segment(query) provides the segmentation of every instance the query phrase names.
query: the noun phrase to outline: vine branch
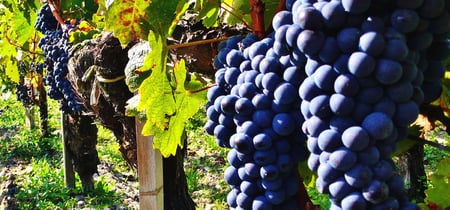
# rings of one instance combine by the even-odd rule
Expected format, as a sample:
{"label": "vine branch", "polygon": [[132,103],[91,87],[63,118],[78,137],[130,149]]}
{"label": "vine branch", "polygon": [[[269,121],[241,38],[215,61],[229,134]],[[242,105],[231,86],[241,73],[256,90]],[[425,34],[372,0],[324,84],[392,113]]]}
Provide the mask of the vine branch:
{"label": "vine branch", "polygon": [[205,87],[199,89],[193,90],[188,90],[187,93],[190,94],[194,94],[199,92],[204,91],[217,85],[218,84],[212,84],[210,85],[209,85]]}
{"label": "vine branch", "polygon": [[[66,26],[60,12],[59,6],[59,2],[55,2],[54,0],[48,0],[48,3],[53,15],[61,26],[63,30]],[[57,1],[59,0],[55,0]]]}
{"label": "vine branch", "polygon": [[450,147],[448,146],[443,145],[436,142],[430,141],[415,135],[410,134],[409,133],[408,138],[417,142],[421,144],[426,144],[439,149],[444,150],[448,152],[450,152]]}
{"label": "vine branch", "polygon": [[252,21],[253,25],[253,31],[261,40],[265,35],[265,31],[266,33],[264,19],[265,5],[263,1],[261,0],[250,0],[251,14]]}
{"label": "vine branch", "polygon": [[28,50],[16,43],[12,41],[9,37],[7,33],[7,29],[6,28],[4,34],[6,41],[7,39],[8,44],[9,44],[19,49],[24,52],[34,55],[43,55],[43,54],[35,52],[34,53],[34,48],[33,51]]}
{"label": "vine branch", "polygon": [[198,45],[207,44],[219,42],[229,39],[229,37],[224,37],[222,38],[212,39],[196,41],[184,43],[170,45],[169,44],[168,49],[175,49],[179,48],[195,46]]}

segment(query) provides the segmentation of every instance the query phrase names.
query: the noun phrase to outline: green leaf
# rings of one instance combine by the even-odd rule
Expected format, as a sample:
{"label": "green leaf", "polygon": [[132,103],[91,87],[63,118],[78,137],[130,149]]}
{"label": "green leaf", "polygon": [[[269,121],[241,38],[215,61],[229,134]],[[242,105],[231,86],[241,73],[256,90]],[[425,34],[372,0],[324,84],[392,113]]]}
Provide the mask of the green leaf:
{"label": "green leaf", "polygon": [[6,74],[13,82],[18,83],[20,81],[20,77],[18,67],[17,68],[18,64],[14,60],[10,60],[6,65]]}
{"label": "green leaf", "polygon": [[227,5],[231,5],[231,8],[227,7],[230,11],[231,10],[232,14],[227,12],[224,16],[224,22],[228,24],[233,25],[245,22],[246,23],[250,25],[252,24],[251,15],[250,10],[251,12],[250,4],[248,0],[226,0],[223,2]]}
{"label": "green leaf", "polygon": [[152,32],[149,33],[149,45],[152,46],[152,49],[145,59],[144,66],[140,69],[145,69],[145,71],[152,70],[151,76],[144,80],[139,88],[140,100],[138,107],[138,111],[142,111],[145,110],[147,119],[143,129],[143,135],[148,135],[146,136],[154,135],[156,131],[166,129],[168,121],[167,117],[173,115],[175,111],[175,102],[173,96],[172,89],[166,73],[166,64],[167,48],[165,43],[159,35]]}
{"label": "green leaf", "polygon": [[13,22],[12,26],[13,30],[16,35],[16,40],[15,38],[16,43],[20,45],[24,45],[27,41],[30,41],[33,36],[34,30],[34,26],[30,25],[30,22],[24,16],[20,15],[14,15],[12,20]]}
{"label": "green leaf", "polygon": [[91,20],[93,15],[97,10],[98,8],[98,4],[93,0],[73,0],[71,1],[61,1],[61,6],[62,10],[66,11],[68,11],[64,13],[72,13],[76,15],[74,17],[81,19],[81,18],[89,20]]}
{"label": "green leaf", "polygon": [[202,8],[199,13],[198,17],[198,21],[199,20],[203,19],[203,25],[206,27],[211,27],[217,25],[217,20],[219,19],[218,15],[219,16],[220,9],[218,5],[216,4],[211,3],[209,1],[205,2],[199,2],[199,4],[205,4],[200,6],[198,6]]}
{"label": "green leaf", "polygon": [[177,22],[177,14],[182,13],[186,6],[188,0],[153,0],[147,8],[146,11],[146,20],[152,30],[157,33],[166,38],[170,36],[174,27],[167,27],[172,25]]}
{"label": "green leaf", "polygon": [[450,63],[450,59],[447,59],[447,64],[446,68],[447,70],[443,79],[442,80],[442,86],[443,90],[441,95],[441,99],[442,103],[446,108],[450,108],[450,66],[449,68]]}
{"label": "green leaf", "polygon": [[427,190],[424,191],[427,196],[425,200],[428,202],[432,202],[436,204],[443,209],[450,206],[450,194],[447,192],[450,187],[450,156],[440,161],[436,166],[436,171],[432,175],[429,180],[431,183]]}
{"label": "green leaf", "polygon": [[189,5],[187,1],[180,1],[178,5],[177,4],[176,14],[172,22],[172,25],[170,26],[168,34],[172,34],[178,22],[182,17],[189,7]]}
{"label": "green leaf", "polygon": [[162,37],[161,34],[156,33],[152,31],[149,33],[148,40],[148,45],[151,49],[149,53],[146,55],[143,66],[140,68],[140,72],[143,72],[151,70],[155,68],[162,68],[163,64],[164,66],[164,70],[165,68],[168,51],[166,43],[166,37]]}
{"label": "green leaf", "polygon": [[265,7],[264,20],[266,29],[270,28],[272,25],[272,20],[276,12],[277,6],[278,8],[279,1],[277,0],[263,0],[264,4],[265,2]]}
{"label": "green leaf", "polygon": [[113,31],[114,35],[118,38],[124,48],[130,41],[136,40],[140,38],[145,38],[148,30],[143,23],[143,19],[146,15],[146,9],[151,2],[150,0],[122,0],[120,1],[112,1],[112,5],[106,5],[107,10],[105,16],[106,23],[104,28],[107,30]]}
{"label": "green leaf", "polygon": [[140,95],[138,94],[136,94],[128,100],[127,100],[125,108],[125,115],[131,117],[138,117],[140,121],[146,121],[145,112],[141,111],[140,110],[139,112],[137,108],[140,100]]}
{"label": "green leaf", "polygon": [[176,111],[172,117],[171,115],[169,122],[167,130],[161,130],[157,132],[154,138],[154,147],[160,150],[162,155],[165,157],[175,154],[178,146],[183,147],[182,137],[181,139],[184,130],[185,124],[195,113],[197,113],[202,103],[204,103],[206,98],[206,91],[191,93],[185,89],[186,75],[187,73],[184,60],[182,60],[175,66],[174,71],[175,79],[177,86],[175,90],[175,95]]}
{"label": "green leaf", "polygon": [[135,92],[139,87],[144,80],[150,76],[151,71],[140,72],[137,70],[143,66],[145,59],[150,51],[150,47],[148,42],[143,41],[135,44],[129,49],[128,54],[129,61],[128,61],[124,71],[126,76],[125,81],[130,91],[131,92]]}
{"label": "green leaf", "polygon": [[[239,24],[244,22],[250,26],[252,26],[251,11],[250,4],[248,0],[225,0],[222,6],[226,8],[231,11],[231,13],[227,12],[223,16],[223,21],[228,24],[231,25]],[[271,23],[274,16],[276,12],[279,2],[278,0],[261,0],[265,3],[264,18],[264,22],[266,29],[271,27]]]}

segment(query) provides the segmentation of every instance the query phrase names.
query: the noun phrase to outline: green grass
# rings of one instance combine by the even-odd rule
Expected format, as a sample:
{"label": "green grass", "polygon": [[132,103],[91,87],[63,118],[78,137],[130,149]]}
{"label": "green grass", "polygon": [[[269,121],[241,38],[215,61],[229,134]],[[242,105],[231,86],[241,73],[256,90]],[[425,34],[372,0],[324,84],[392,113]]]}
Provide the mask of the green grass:
{"label": "green grass", "polygon": [[131,173],[130,169],[124,160],[119,151],[119,145],[116,138],[111,131],[107,129],[100,125],[97,125],[98,129],[98,136],[97,149],[100,160],[108,163],[114,166],[113,172],[124,173]]}
{"label": "green grass", "polygon": [[[116,181],[101,177],[96,178],[95,186],[93,191],[87,194],[82,191],[82,187],[78,175],[76,175],[76,187],[72,189],[66,188],[64,182],[64,172],[62,168],[62,141],[60,131],[60,118],[61,112],[58,110],[59,106],[57,102],[53,100],[49,100],[49,123],[51,134],[49,137],[43,138],[37,128],[31,130],[25,127],[24,114],[25,110],[22,105],[12,97],[8,100],[0,100],[0,110],[3,110],[0,115],[0,164],[9,164],[8,167],[12,167],[13,172],[17,186],[15,196],[20,209],[72,209],[76,207],[78,201],[77,196],[84,195],[85,207],[94,209],[115,208],[123,204],[123,192],[115,188]],[[128,167],[118,151],[119,146],[111,132],[99,126],[98,150],[100,159],[107,164],[113,166],[113,173],[134,173]],[[3,176],[0,180],[5,182],[9,177]]]}
{"label": "green grass", "polygon": [[0,100],[0,110],[2,110],[0,117],[1,118],[0,123],[0,163],[16,160],[23,160],[28,161],[34,157],[50,157],[59,155],[62,150],[60,139],[60,136],[57,132],[48,137],[42,137],[38,129],[31,129],[26,128],[23,114],[24,116],[25,109],[22,105],[14,100]]}
{"label": "green grass", "polygon": [[188,141],[188,155],[185,161],[185,169],[189,191],[193,199],[198,204],[197,209],[228,209],[226,202],[226,196],[230,189],[223,178],[223,172],[226,168],[228,164],[226,157],[228,150],[220,147],[216,144],[214,137],[208,135],[202,130],[206,119],[204,110],[202,110],[189,120],[186,126]]}
{"label": "green grass", "polygon": [[[62,164],[62,158],[61,134],[59,133],[60,119],[59,105],[54,101],[50,101],[50,116],[49,123],[52,135],[43,139],[37,129],[27,130],[23,119],[24,108],[14,100],[0,100],[0,107],[3,111],[0,115],[0,163],[19,161],[24,162],[22,174],[18,174],[16,196],[21,209],[37,208],[42,209],[70,209],[76,207],[77,200],[76,196],[85,195],[86,208],[100,209],[117,207],[116,204],[124,203],[124,192],[116,187],[117,182],[112,175],[97,177],[95,187],[92,193],[84,194],[81,190],[81,185],[77,176],[77,184],[75,189],[68,189],[64,187]],[[226,198],[230,188],[223,179],[223,172],[228,165],[226,158],[228,150],[217,146],[214,137],[207,135],[203,130],[203,126],[206,120],[204,110],[202,110],[188,121],[186,127],[186,134],[188,138],[187,155],[184,163],[189,192],[191,196],[197,205],[197,209],[228,209]],[[134,176],[135,172],[129,169],[118,150],[119,146],[113,134],[101,126],[99,127],[97,148],[100,160],[110,168],[112,173],[123,174]],[[432,171],[438,162],[449,155],[449,153],[426,145],[424,158],[427,171]],[[320,205],[322,209],[328,209],[330,205],[328,197],[318,192],[308,179],[306,186],[310,197],[314,204]],[[428,133],[427,139],[436,141],[449,140],[450,136],[439,131]],[[0,180],[5,181],[8,177],[0,177]]]}
{"label": "green grass", "polygon": [[[27,171],[18,178],[19,189],[16,195],[20,209],[31,209],[35,208],[44,209],[68,209],[75,208],[78,201],[75,195],[82,195],[81,186],[71,189],[64,187],[64,172],[59,166],[63,164],[59,161],[53,160],[46,158],[40,159],[32,159]],[[122,200],[116,193],[110,181],[100,178],[95,184],[93,191],[86,195],[85,201],[87,206],[97,209],[110,207],[118,203],[122,203]]]}

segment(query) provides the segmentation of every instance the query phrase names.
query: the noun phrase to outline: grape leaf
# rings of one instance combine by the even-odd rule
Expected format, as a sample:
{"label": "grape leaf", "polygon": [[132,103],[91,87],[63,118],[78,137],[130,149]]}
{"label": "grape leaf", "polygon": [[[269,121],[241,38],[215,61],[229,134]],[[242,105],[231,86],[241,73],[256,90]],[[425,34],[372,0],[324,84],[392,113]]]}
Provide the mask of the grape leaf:
{"label": "grape leaf", "polygon": [[128,55],[129,61],[128,61],[124,71],[126,76],[125,81],[130,91],[130,92],[134,92],[138,89],[141,84],[151,73],[151,71],[140,72],[136,71],[143,66],[144,61],[151,49],[150,48],[149,43],[145,41],[141,41],[132,46],[128,51]]}
{"label": "grape leaf", "polygon": [[[65,11],[69,11],[64,13],[74,13],[76,18],[80,19],[84,18],[85,19],[91,20],[93,15],[97,10],[98,8],[98,4],[93,0],[74,0],[70,1],[61,1],[61,8]],[[77,12],[72,12],[75,11]]]}
{"label": "grape leaf", "polygon": [[267,29],[272,26],[272,20],[276,12],[277,6],[278,8],[279,1],[275,0],[263,0],[264,4],[265,2],[265,7],[264,20],[266,29]]}
{"label": "grape leaf", "polygon": [[176,9],[175,14],[176,14],[169,29],[168,35],[170,36],[173,32],[178,22],[182,17],[188,9],[189,7],[189,5],[187,1],[179,1],[179,2]]}
{"label": "grape leaf", "polygon": [[166,124],[168,121],[167,116],[173,115],[175,111],[175,102],[173,97],[172,88],[168,79],[166,72],[167,65],[166,64],[167,48],[164,42],[160,40],[163,38],[150,31],[149,36],[149,44],[152,48],[150,52],[147,56],[144,65],[141,69],[152,70],[151,76],[144,80],[139,88],[140,100],[138,107],[139,112],[145,109],[147,120],[143,128],[143,135],[154,135],[154,132],[160,129],[164,130],[167,126]]}
{"label": "grape leaf", "polygon": [[450,206],[450,194],[447,192],[450,187],[450,157],[447,157],[438,163],[436,166],[437,169],[435,171],[431,176],[429,180],[430,184],[427,190],[424,191],[427,196],[425,199],[427,202],[431,202],[437,205],[443,209]]}
{"label": "grape leaf", "polygon": [[[34,26],[30,25],[30,20],[27,20],[24,16],[20,15],[13,15],[12,22],[13,22],[12,27],[15,34],[16,35],[15,40],[16,43],[22,46],[23,45],[30,40],[30,37],[33,37],[34,30]],[[34,15],[31,15],[35,17],[35,12]]]}
{"label": "grape leaf", "polygon": [[[224,0],[224,4],[228,9],[232,11],[232,14],[228,13],[224,16],[224,22],[231,25],[238,24],[244,22],[251,26],[252,25],[251,14],[251,8],[248,0]],[[279,2],[278,0],[261,0],[265,3],[264,20],[266,29],[271,26],[271,22],[278,6]]]}
{"label": "grape leaf", "polygon": [[199,13],[197,19],[199,20],[203,20],[203,22],[202,22],[204,26],[210,28],[208,27],[216,26],[219,14],[220,9],[218,4],[211,3],[210,1],[198,1],[196,4],[196,8],[199,8]]}
{"label": "grape leaf", "polygon": [[[4,65],[5,66],[5,70],[6,76],[14,82],[18,83],[20,79],[19,75],[19,71],[17,65],[16,58],[18,54],[17,51],[16,47],[10,44],[5,40],[6,41],[0,41],[0,65]],[[0,25],[0,30],[2,30],[4,25]],[[2,32],[1,36],[5,35]]]}
{"label": "grape leaf", "polygon": [[113,31],[114,35],[118,38],[124,48],[130,41],[136,40],[140,38],[145,38],[148,30],[147,25],[143,23],[143,19],[145,18],[146,14],[146,9],[151,2],[150,0],[125,0],[117,1],[111,0],[106,3],[113,2],[106,5],[105,24],[106,30]]}
{"label": "grape leaf", "polygon": [[250,6],[250,4],[248,0],[225,0],[224,3],[229,10],[231,10],[232,14],[227,12],[225,16],[224,14],[224,22],[231,25],[242,23],[243,21],[251,26],[252,22],[250,12],[251,11]]}
{"label": "grape leaf", "polygon": [[206,95],[206,91],[202,91],[194,93],[191,93],[185,89],[186,73],[187,73],[184,60],[182,60],[175,66],[174,71],[176,84],[175,95],[176,111],[173,116],[170,116],[167,130],[160,130],[155,134],[154,139],[154,147],[160,150],[162,155],[165,157],[175,154],[178,146],[183,146],[182,137],[186,121],[191,117],[198,111],[201,104],[205,101]]}
{"label": "grape leaf", "polygon": [[17,62],[15,60],[9,59],[9,61],[7,61],[6,68],[6,74],[13,82],[18,83],[20,80],[19,71],[17,66],[18,66]]}
{"label": "grape leaf", "polygon": [[176,24],[178,20],[177,18],[177,14],[180,15],[179,13],[183,13],[185,12],[184,8],[186,8],[187,0],[160,0],[158,1],[151,1],[150,5],[146,9],[146,19],[148,23],[151,30],[165,38],[169,37],[172,32],[173,28],[173,24]]}
{"label": "grape leaf", "polygon": [[138,109],[137,109],[140,99],[140,95],[138,94],[134,95],[134,96],[127,100],[125,108],[125,115],[129,117],[138,117],[139,120],[143,122],[147,121],[146,120],[145,112],[143,111],[138,111]]}

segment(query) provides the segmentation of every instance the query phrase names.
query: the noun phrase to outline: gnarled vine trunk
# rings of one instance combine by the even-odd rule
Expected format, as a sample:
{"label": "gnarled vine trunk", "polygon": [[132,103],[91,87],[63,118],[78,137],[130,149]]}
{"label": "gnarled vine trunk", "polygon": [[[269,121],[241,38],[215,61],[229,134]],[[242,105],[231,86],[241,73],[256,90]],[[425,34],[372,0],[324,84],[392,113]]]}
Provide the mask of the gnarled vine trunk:
{"label": "gnarled vine trunk", "polygon": [[[126,101],[133,96],[124,81],[124,70],[129,60],[127,55],[129,48],[123,49],[118,40],[110,33],[104,33],[101,37],[83,42],[78,45],[73,47],[72,57],[69,62],[69,72],[68,77],[79,96],[83,99],[85,108],[89,111],[85,113],[99,121],[102,125],[111,130],[119,141],[121,154],[129,165],[134,168],[137,168],[137,157],[135,121],[134,117],[126,117],[125,110]],[[181,209],[186,210],[195,209],[195,204],[188,194],[186,177],[183,166],[184,154],[180,148],[176,155],[163,159],[164,197],[165,209],[170,210],[176,210]],[[75,168],[78,164],[78,173],[80,173],[80,163],[74,160]]]}
{"label": "gnarled vine trunk", "polygon": [[72,157],[72,162],[74,169],[78,174],[82,183],[83,189],[87,191],[90,191],[94,189],[94,185],[93,174],[97,172],[97,166],[99,162],[98,154],[96,149],[97,139],[97,128],[92,117],[79,114],[66,114],[63,118],[65,122],[63,122],[65,127],[65,134],[68,138],[67,139],[68,152],[70,153],[69,157]]}

